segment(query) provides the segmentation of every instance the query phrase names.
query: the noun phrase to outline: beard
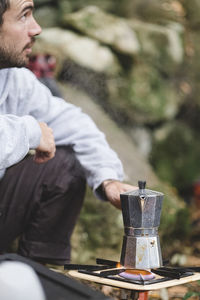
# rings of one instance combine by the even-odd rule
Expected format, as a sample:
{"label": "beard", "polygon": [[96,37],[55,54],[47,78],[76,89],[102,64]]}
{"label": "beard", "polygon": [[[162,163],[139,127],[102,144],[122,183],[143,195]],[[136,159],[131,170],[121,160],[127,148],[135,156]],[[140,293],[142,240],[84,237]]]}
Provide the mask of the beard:
{"label": "beard", "polygon": [[27,48],[31,48],[35,40],[36,39],[32,38],[31,42],[24,47],[22,51],[17,51],[15,47],[15,45],[9,46],[9,47],[1,44],[0,47],[0,68],[7,68],[18,67],[20,68],[26,66],[29,60],[29,55],[24,52]]}

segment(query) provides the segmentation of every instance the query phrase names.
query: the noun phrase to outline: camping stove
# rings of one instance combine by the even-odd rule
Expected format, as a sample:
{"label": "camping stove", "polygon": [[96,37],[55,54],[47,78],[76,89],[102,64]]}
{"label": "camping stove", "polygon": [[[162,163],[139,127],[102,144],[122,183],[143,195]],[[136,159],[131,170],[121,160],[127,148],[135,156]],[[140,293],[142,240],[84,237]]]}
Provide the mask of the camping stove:
{"label": "camping stove", "polygon": [[131,299],[147,299],[147,291],[160,289],[195,281],[200,279],[200,267],[179,267],[163,266],[158,233],[163,197],[163,193],[145,189],[146,181],[138,181],[139,189],[137,190],[121,194],[121,202],[124,226],[124,235],[120,262],[96,258],[96,264],[92,265],[66,264],[64,269],[69,271],[68,274],[72,277],[98,283],[100,284],[113,286],[132,293]]}
{"label": "camping stove", "polygon": [[[65,265],[65,270],[69,270],[68,275],[72,277],[77,279],[84,280],[97,283],[102,285],[106,285],[119,288],[122,292],[124,291],[131,292],[131,299],[135,300],[136,299],[141,300],[148,299],[148,291],[158,290],[163,288],[167,288],[178,285],[184,284],[195,281],[200,280],[200,267],[196,267],[191,266],[185,267],[173,267],[169,266],[163,267],[148,270],[131,269],[127,269],[121,266],[119,262],[97,258],[96,261],[97,264],[92,265],[88,265],[70,264]],[[123,297],[122,299],[129,299],[128,294],[125,298]],[[127,276],[122,276],[125,272]],[[137,279],[135,274],[139,275]],[[134,276],[128,276],[133,274]],[[147,276],[145,279],[145,274]],[[153,275],[153,277],[149,275]]]}
{"label": "camping stove", "polygon": [[121,265],[127,268],[146,269],[162,267],[162,260],[159,237],[158,234],[158,229],[160,222],[161,208],[162,210],[163,193],[145,189],[146,181],[139,181],[138,183],[139,189],[121,194],[120,196],[124,226],[124,235],[120,261]]}

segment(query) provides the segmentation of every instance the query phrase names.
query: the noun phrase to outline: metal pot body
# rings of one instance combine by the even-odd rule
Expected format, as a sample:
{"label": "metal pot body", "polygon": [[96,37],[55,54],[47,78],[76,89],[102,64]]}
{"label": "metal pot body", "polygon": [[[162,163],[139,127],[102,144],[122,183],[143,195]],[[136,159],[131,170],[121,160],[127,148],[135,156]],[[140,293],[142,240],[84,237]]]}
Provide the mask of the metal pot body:
{"label": "metal pot body", "polygon": [[163,262],[162,263],[162,258],[160,246],[159,236],[145,237],[124,236],[121,255],[120,264],[127,268],[144,269],[158,268],[162,266]]}
{"label": "metal pot body", "polygon": [[159,238],[158,233],[158,229],[160,222],[160,217],[162,208],[163,194],[155,191],[145,189],[139,187],[139,189],[134,191],[121,194],[121,203],[125,234],[123,240],[120,263],[125,267],[141,269],[157,268],[162,266],[162,258]]}

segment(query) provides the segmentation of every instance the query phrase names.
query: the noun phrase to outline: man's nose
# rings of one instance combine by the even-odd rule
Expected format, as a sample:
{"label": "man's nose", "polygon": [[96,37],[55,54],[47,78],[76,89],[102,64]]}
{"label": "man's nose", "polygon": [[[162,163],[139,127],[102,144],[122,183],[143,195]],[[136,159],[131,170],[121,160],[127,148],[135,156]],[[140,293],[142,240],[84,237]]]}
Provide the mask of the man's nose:
{"label": "man's nose", "polygon": [[29,32],[29,36],[33,37],[34,36],[39,35],[42,31],[41,27],[39,25],[34,18],[35,17],[32,17],[32,21],[30,25]]}

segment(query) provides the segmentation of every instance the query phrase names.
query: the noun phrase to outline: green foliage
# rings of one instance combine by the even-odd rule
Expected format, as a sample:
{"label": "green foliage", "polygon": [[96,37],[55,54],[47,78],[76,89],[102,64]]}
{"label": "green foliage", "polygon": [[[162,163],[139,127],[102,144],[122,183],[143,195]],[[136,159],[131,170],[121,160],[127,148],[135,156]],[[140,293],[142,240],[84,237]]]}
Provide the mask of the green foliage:
{"label": "green foliage", "polygon": [[176,216],[175,224],[173,232],[173,236],[177,238],[182,241],[188,237],[191,232],[192,227],[191,226],[190,213],[187,207],[182,209],[178,210]]}
{"label": "green foliage", "polygon": [[190,233],[191,228],[190,224],[190,215],[186,206],[184,202],[180,198],[176,190],[168,185],[161,182],[158,186],[153,187],[153,190],[161,191],[164,195],[164,198],[162,208],[159,230],[159,234],[163,256],[163,257],[167,257],[173,252],[174,244],[177,240],[184,242],[187,238]]}
{"label": "green foliage", "polygon": [[159,71],[154,68],[147,65],[140,65],[134,69],[133,76],[131,77],[129,89],[129,97],[127,98],[130,102],[133,111],[135,110],[137,114],[143,115],[143,121],[145,124],[145,120],[150,121],[159,121],[166,118],[167,114],[166,113],[166,107],[170,101],[171,102],[177,101],[177,96],[174,92],[173,88],[169,90],[170,82],[163,80]]}
{"label": "green foliage", "polygon": [[183,298],[183,300],[189,299],[191,297],[200,297],[200,292],[194,292],[190,291],[188,292],[187,292]]}
{"label": "green foliage", "polygon": [[109,105],[112,105],[112,110],[118,114],[120,122],[120,116],[123,116],[127,123],[134,126],[134,123],[145,124],[153,124],[161,121],[166,120],[173,118],[177,110],[179,103],[179,98],[173,85],[172,82],[162,78],[162,76],[157,69],[152,66],[143,64],[139,64],[134,67],[131,75],[125,79],[124,77],[115,84],[118,86],[118,93],[117,98],[112,97],[109,101],[110,101]]}
{"label": "green foliage", "polygon": [[58,18],[57,9],[53,6],[42,6],[35,11],[34,16],[35,18],[42,28],[54,27],[58,26]]}
{"label": "green foliage", "polygon": [[193,27],[195,29],[199,29],[200,25],[200,4],[199,0],[192,0],[188,1],[186,0],[182,0],[182,4],[186,12],[186,19],[188,22],[189,26]]}
{"label": "green foliage", "polygon": [[151,156],[150,155],[151,162],[156,172],[161,179],[172,184],[174,186],[181,190],[193,184],[200,174],[199,166],[198,162],[200,161],[200,141],[197,134],[193,131],[184,123],[178,123],[173,124],[170,130],[162,140],[155,141],[153,145]]}
{"label": "green foliage", "polygon": [[73,248],[73,255],[72,259],[77,262],[84,263],[82,262],[94,261],[96,257],[102,257],[112,259],[115,255],[117,260],[119,255],[121,251],[121,245],[123,237],[123,222],[121,212],[113,207],[111,204],[103,201],[97,200],[92,193],[90,189],[88,189],[84,205],[82,210],[80,216],[73,238],[72,242]]}

